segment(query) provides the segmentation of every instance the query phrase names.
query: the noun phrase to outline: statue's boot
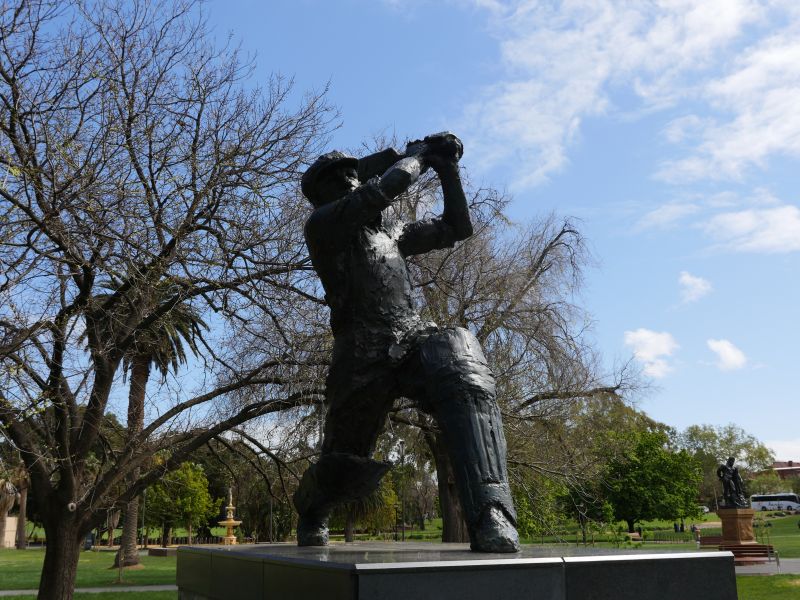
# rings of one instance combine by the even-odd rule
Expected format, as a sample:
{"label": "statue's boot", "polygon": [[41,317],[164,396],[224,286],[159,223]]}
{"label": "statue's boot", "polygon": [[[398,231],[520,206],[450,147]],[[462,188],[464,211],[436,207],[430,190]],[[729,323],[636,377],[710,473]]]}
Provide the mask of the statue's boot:
{"label": "statue's boot", "polygon": [[508,481],[506,462],[506,446],[499,408],[497,404],[494,378],[488,367],[477,340],[468,330],[459,328],[445,330],[425,341],[420,349],[423,366],[426,371],[427,396],[444,440],[452,466],[473,550],[484,552],[519,552],[519,540],[516,528],[516,515]]}
{"label": "statue's boot", "polygon": [[502,509],[496,506],[489,506],[484,511],[476,524],[469,528],[472,551],[498,553],[512,553],[520,550],[518,533],[515,524]]}
{"label": "statue's boot", "polygon": [[328,544],[328,517],[333,507],[340,504],[354,501],[371,493],[378,487],[380,481],[391,465],[387,463],[349,454],[339,453],[329,453],[323,455],[316,464],[311,465],[304,474],[298,488],[293,497],[294,504],[299,514],[299,520],[297,530],[299,546],[323,546]]}

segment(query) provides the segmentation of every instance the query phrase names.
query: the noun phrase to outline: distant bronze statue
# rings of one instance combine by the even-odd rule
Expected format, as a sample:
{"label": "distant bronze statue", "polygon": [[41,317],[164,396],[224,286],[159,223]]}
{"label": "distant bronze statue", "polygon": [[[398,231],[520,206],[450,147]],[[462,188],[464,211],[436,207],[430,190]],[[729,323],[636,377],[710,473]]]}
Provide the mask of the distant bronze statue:
{"label": "distant bronze statue", "polygon": [[[506,471],[506,444],[495,394],[495,382],[477,339],[466,328],[440,328],[421,319],[413,307],[407,257],[451,246],[472,235],[473,229],[458,170],[463,148],[460,140],[451,133],[439,133],[409,144],[404,155],[391,148],[360,159],[336,151],[322,155],[302,177],[302,191],[315,207],[304,229],[312,263],[325,289],[334,339],[333,358],[327,380],[327,412],[321,456],[305,473],[293,500],[299,513],[298,544],[311,546],[328,544],[327,520],[333,506],[362,497],[375,489],[390,465],[370,459],[392,403],[401,396],[412,399],[435,419],[444,438],[452,464],[473,550],[488,552],[515,552],[519,550],[516,519]],[[443,189],[444,207],[441,217],[413,222],[391,231],[383,226],[381,213],[429,167],[437,173]]]}
{"label": "distant bronze statue", "polygon": [[717,476],[721,481],[723,486],[723,496],[724,508],[746,508],[747,506],[743,481],[739,473],[737,468],[733,466],[735,461],[735,457],[729,457],[726,463],[719,465],[716,472]]}

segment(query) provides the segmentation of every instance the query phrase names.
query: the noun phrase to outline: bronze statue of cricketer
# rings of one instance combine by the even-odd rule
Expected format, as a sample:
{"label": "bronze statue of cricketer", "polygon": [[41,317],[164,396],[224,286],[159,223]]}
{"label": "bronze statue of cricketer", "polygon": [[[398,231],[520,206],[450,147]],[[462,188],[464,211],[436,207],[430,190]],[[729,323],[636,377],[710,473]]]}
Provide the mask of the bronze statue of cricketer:
{"label": "bronze statue of cricketer", "polygon": [[[293,499],[299,514],[298,544],[311,546],[328,544],[327,516],[334,506],[364,496],[375,489],[390,465],[370,458],[388,413],[397,397],[412,398],[436,420],[447,445],[473,550],[487,552],[515,552],[519,550],[516,519],[506,471],[506,444],[495,394],[495,382],[476,337],[464,328],[442,328],[422,320],[413,308],[407,257],[449,247],[473,234],[471,219],[457,168],[464,147],[456,136],[446,131],[409,144],[404,155],[391,148],[360,159],[336,151],[322,155],[302,177],[302,191],[316,208],[306,223],[305,234],[311,259],[325,289],[334,339],[333,359],[327,380],[327,412],[321,458],[307,470]],[[429,167],[437,173],[443,189],[444,207],[442,216],[410,223],[393,232],[383,227],[381,213]]]}

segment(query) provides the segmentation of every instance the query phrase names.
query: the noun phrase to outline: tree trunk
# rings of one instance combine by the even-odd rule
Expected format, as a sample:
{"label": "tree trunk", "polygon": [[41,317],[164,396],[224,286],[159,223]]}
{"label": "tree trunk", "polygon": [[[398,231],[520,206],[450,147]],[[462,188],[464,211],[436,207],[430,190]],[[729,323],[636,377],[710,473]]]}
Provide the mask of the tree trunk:
{"label": "tree trunk", "polygon": [[162,547],[168,547],[171,543],[171,532],[172,528],[171,525],[165,522],[162,529]]}
{"label": "tree trunk", "polygon": [[346,507],[345,532],[345,542],[354,542],[355,518],[355,509],[351,506]]}
{"label": "tree trunk", "polygon": [[188,545],[192,545],[192,525],[191,523],[187,523],[187,527]]}
{"label": "tree trunk", "polygon": [[139,497],[136,497],[126,504],[120,547],[119,551],[115,555],[114,567],[119,567],[120,553],[124,556],[122,567],[126,567],[140,564],[137,543]]}
{"label": "tree trunk", "polygon": [[18,501],[19,509],[16,534],[16,549],[27,549],[26,520],[26,511],[28,487],[21,487],[19,490],[19,499]]}
{"label": "tree trunk", "polygon": [[581,530],[582,542],[584,546],[587,544],[587,531],[588,519],[584,513],[580,512],[578,514],[578,522]]}
{"label": "tree trunk", "polygon": [[635,520],[631,519],[626,519],[627,524],[628,528],[628,533],[634,533],[635,531],[634,526]]}
{"label": "tree trunk", "polygon": [[449,457],[444,444],[439,434],[425,436],[432,451],[436,465],[440,506],[443,523],[442,530],[442,542],[469,542],[469,535],[460,504],[458,492]]}
{"label": "tree trunk", "polygon": [[[139,434],[143,428],[145,391],[149,377],[151,365],[151,359],[149,355],[139,354],[132,359],[127,422],[129,440]],[[114,566],[119,568],[120,552],[123,556],[123,568],[140,564],[137,546],[137,532],[139,505],[139,500],[138,496],[126,504],[120,549],[115,558]],[[128,482],[130,486],[137,481],[140,473],[136,468],[129,476]]]}
{"label": "tree trunk", "polygon": [[274,542],[274,532],[273,527],[274,529],[273,518],[273,499],[271,494],[269,500],[269,541],[270,543]]}
{"label": "tree trunk", "polygon": [[119,523],[121,512],[120,510],[113,510],[108,514],[107,519],[107,527],[108,537],[107,546],[112,548],[116,529]]}
{"label": "tree trunk", "polygon": [[82,538],[73,518],[67,517],[59,520],[47,519],[44,524],[47,543],[38,594],[38,600],[71,600],[74,592],[77,568]]}

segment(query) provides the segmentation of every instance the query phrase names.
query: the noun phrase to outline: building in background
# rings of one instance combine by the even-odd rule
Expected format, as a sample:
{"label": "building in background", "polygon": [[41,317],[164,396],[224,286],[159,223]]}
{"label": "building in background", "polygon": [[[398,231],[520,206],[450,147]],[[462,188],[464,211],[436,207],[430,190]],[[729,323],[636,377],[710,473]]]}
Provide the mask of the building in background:
{"label": "building in background", "polygon": [[787,461],[777,461],[773,463],[772,470],[776,472],[782,480],[788,479],[796,477],[800,477],[800,462],[791,460]]}

